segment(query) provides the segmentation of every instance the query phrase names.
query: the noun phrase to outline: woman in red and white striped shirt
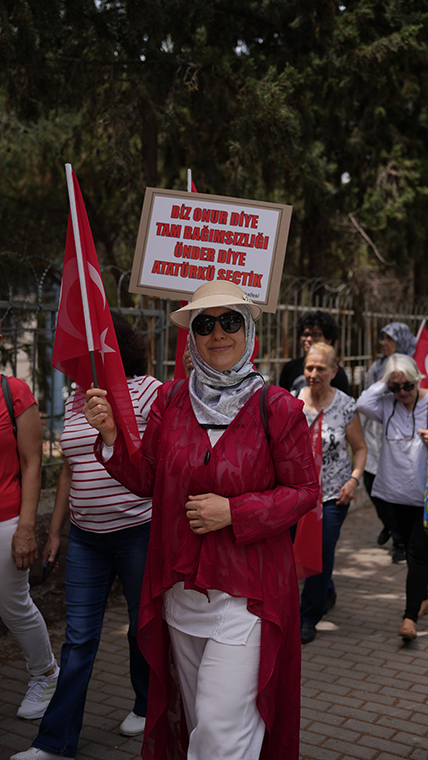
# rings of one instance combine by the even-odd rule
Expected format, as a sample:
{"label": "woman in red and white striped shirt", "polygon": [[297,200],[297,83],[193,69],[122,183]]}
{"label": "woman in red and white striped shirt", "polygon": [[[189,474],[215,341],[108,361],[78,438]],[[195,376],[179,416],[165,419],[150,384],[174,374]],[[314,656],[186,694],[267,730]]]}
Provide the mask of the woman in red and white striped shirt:
{"label": "woman in red and white striped shirt", "polygon": [[[89,425],[83,414],[84,393],[80,389],[71,395],[66,404],[61,444],[64,457],[64,466],[60,476],[49,534],[43,557],[53,563],[60,544],[60,536],[68,515],[71,521],[65,580],[67,609],[66,640],[62,648],[60,674],[56,691],[31,749],[18,755],[39,760],[54,760],[57,756],[75,758],[83,717],[87,689],[100,639],[103,617],[109,593],[116,574],[120,579],[128,606],[129,619],[130,675],[136,697],[132,711],[121,724],[120,731],[126,735],[136,735],[144,731],[148,688],[148,666],[139,649],[137,642],[138,609],[150,528],[151,498],[137,497],[111,477],[97,461],[93,452],[97,431]],[[161,383],[154,378],[146,375],[146,355],[144,342],[121,315],[111,313],[139,431],[142,438],[147,423],[150,409]]]}

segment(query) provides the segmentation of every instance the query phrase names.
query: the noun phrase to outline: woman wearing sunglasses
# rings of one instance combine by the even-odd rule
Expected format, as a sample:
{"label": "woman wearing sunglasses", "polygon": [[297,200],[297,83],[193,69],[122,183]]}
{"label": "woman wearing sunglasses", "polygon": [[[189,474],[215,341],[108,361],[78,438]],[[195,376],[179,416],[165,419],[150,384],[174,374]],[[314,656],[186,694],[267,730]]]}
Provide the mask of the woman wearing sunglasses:
{"label": "woman wearing sunglasses", "polygon": [[140,611],[140,643],[151,668],[148,711],[142,757],[160,760],[227,758],[231,760],[298,759],[299,731],[299,599],[289,527],[314,506],[318,488],[302,404],[280,388],[270,387],[261,403],[263,380],[250,361],[254,349],[255,323],[262,310],[235,285],[224,281],[204,284],[194,293],[191,303],[170,315],[173,323],[190,330],[189,350],[193,368],[189,379],[162,385],[143,440],[139,465],[133,465],[128,459],[121,432],[116,427],[104,393],[97,388],[87,392],[86,412],[88,421],[102,433],[96,451],[108,470],[132,491],[153,493],[152,525]]}
{"label": "woman wearing sunglasses", "polygon": [[[377,470],[382,438],[382,426],[374,420],[370,420],[364,416],[361,420],[364,434],[368,449],[368,453],[364,473],[364,485],[373,502],[379,519],[383,526],[377,540],[379,545],[385,545],[391,536],[393,545],[392,558],[393,563],[405,563],[406,557],[404,543],[394,519],[392,507],[384,501],[379,501],[376,496],[372,496],[372,486]],[[397,353],[413,356],[416,346],[416,339],[407,324],[400,322],[390,322],[380,331],[379,340],[381,354],[368,369],[365,385],[366,389],[382,378],[387,360],[390,355]]]}
{"label": "woman wearing sunglasses", "polygon": [[383,436],[377,473],[373,483],[372,494],[392,507],[396,523],[405,543],[408,569],[406,585],[406,607],[398,634],[405,640],[414,640],[417,636],[416,623],[427,596],[428,574],[428,538],[423,525],[423,511],[427,466],[428,426],[428,389],[420,389],[419,384],[422,377],[414,360],[405,354],[394,353],[386,362],[382,379],[363,392],[357,403],[357,410],[382,424]]}

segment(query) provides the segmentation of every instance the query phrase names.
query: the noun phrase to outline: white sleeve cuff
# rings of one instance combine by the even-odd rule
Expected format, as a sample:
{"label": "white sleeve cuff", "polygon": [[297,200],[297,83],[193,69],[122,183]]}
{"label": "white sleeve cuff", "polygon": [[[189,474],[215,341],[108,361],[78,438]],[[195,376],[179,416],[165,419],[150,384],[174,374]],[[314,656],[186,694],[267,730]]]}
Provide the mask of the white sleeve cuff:
{"label": "white sleeve cuff", "polygon": [[102,445],[101,453],[103,461],[106,462],[112,457],[114,450],[114,445],[112,446],[107,446],[104,442]]}

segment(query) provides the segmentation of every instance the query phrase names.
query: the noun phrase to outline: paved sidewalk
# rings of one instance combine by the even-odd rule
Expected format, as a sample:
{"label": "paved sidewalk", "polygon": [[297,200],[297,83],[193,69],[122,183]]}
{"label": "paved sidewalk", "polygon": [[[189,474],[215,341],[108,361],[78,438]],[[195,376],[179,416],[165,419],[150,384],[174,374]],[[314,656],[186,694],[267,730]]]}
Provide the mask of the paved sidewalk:
{"label": "paved sidewalk", "polygon": [[[343,527],[337,553],[335,576],[338,598],[336,606],[322,622],[316,640],[303,648],[301,760],[428,760],[428,614],[418,626],[419,634],[416,642],[405,645],[397,635],[403,608],[406,567],[392,564],[389,552],[375,544],[380,525],[371,505],[351,511]],[[77,760],[138,760],[140,756],[140,738],[128,739],[119,735],[118,725],[132,708],[133,696],[129,681],[128,669],[126,608],[122,600],[116,599],[107,610],[100,648],[89,689]],[[0,760],[7,760],[12,753],[27,748],[36,734],[39,721],[24,721],[16,718],[16,710],[24,694],[28,678],[19,648],[11,637],[0,638]],[[49,628],[55,653],[59,654],[65,628],[61,625]]]}
{"label": "paved sidewalk", "polygon": [[[129,678],[126,605],[122,597],[118,597],[107,609],[98,653],[89,687],[83,725],[76,760],[141,760],[141,737],[128,738],[119,735],[119,725],[133,707],[134,695]],[[37,734],[40,720],[30,721],[17,719],[16,711],[25,693],[28,676],[19,648],[11,637],[0,638],[0,760],[7,760],[15,752],[27,749]],[[59,656],[64,636],[64,624],[49,628],[54,654]]]}
{"label": "paved sidewalk", "polygon": [[397,633],[404,609],[406,566],[392,564],[389,552],[377,546],[376,538],[381,527],[371,504],[350,512],[344,524],[337,548],[334,579],[337,593],[337,605],[318,626],[319,632],[314,642],[303,647],[301,760],[428,760],[428,614],[418,625],[418,639],[405,645]]}

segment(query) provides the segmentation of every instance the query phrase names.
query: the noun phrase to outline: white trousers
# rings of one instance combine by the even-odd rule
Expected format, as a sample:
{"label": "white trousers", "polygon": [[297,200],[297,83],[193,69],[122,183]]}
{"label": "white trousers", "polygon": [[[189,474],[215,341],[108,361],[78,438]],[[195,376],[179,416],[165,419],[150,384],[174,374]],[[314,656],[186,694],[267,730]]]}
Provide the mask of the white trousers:
{"label": "white trousers", "polygon": [[188,635],[169,626],[169,629],[185,712],[189,736],[188,760],[259,760],[264,735],[265,725],[257,709],[256,703],[260,657],[261,624],[258,620],[245,645],[222,644],[212,640]]}
{"label": "white trousers", "polygon": [[31,598],[29,593],[28,570],[18,570],[12,558],[11,551],[12,538],[18,524],[18,517],[5,521],[0,521],[0,617],[21,646],[27,665],[27,669],[32,677],[37,677],[46,673],[55,663],[45,622],[40,612]]}

